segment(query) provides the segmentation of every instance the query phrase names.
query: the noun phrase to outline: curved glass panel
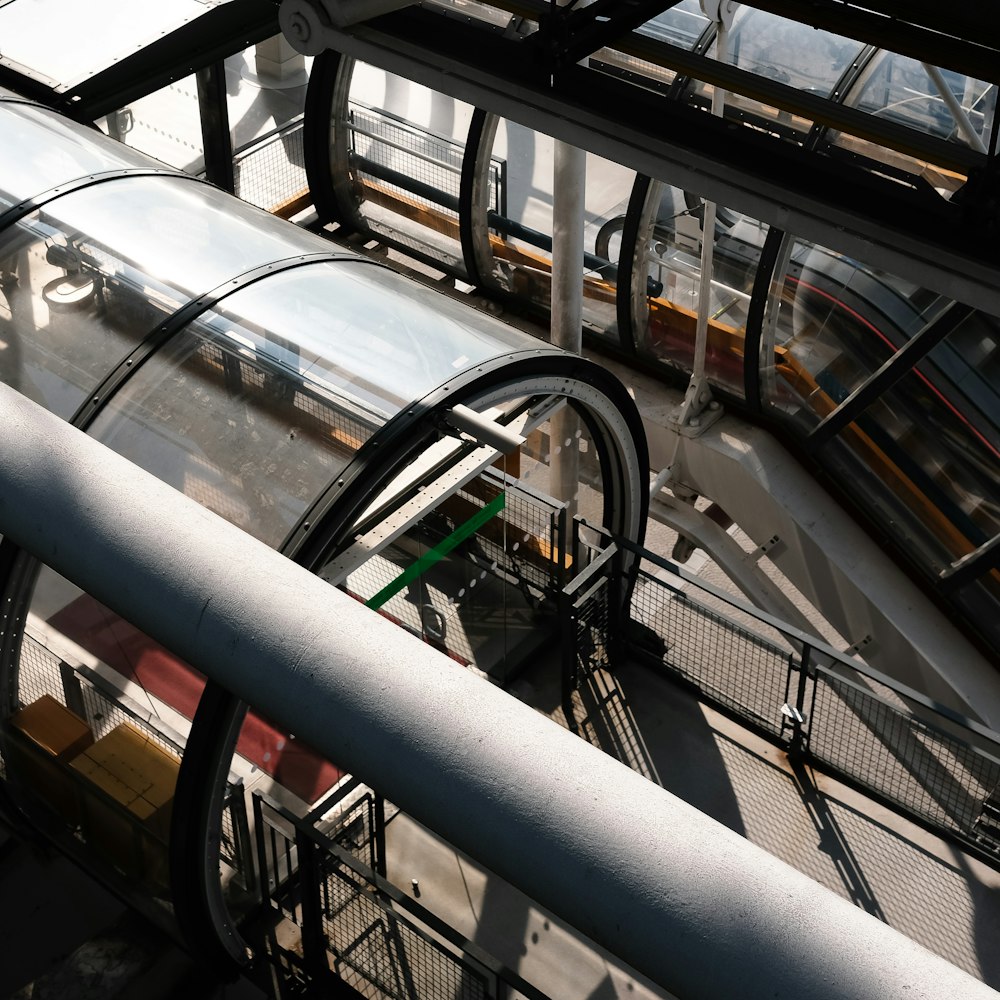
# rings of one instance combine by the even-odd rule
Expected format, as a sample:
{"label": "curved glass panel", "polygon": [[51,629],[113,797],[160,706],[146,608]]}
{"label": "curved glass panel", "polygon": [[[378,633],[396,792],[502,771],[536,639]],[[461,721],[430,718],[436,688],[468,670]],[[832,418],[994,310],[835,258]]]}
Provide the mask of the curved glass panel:
{"label": "curved glass panel", "polygon": [[476,364],[518,350],[537,349],[537,340],[481,314],[472,326],[465,306],[381,267],[364,263],[338,262],[307,265],[279,273],[239,291],[222,303],[227,315],[246,316],[247,348],[263,351],[286,370],[308,380],[322,391],[345,400],[375,428],[402,409]]}
{"label": "curved glass panel", "polygon": [[[908,544],[936,574],[1000,533],[1000,360],[997,356],[1000,321],[976,313],[898,382],[891,386],[840,435],[840,449],[829,448],[831,460],[863,462],[886,482],[882,492],[885,515],[897,523],[909,523]],[[850,447],[852,457],[840,454]]]}
{"label": "curved glass panel", "polygon": [[[856,41],[763,11],[745,7],[729,32],[727,64],[808,93],[826,97],[832,94],[839,80],[861,51],[862,46]],[[727,114],[799,141],[813,124],[811,120],[796,116],[735,93],[726,93]],[[710,101],[712,87],[696,81],[691,98]],[[717,40],[708,54],[717,59]]]}
{"label": "curved glass panel", "polygon": [[[173,803],[180,765],[206,679],[201,673],[48,567],[42,567],[33,592],[17,670],[16,710],[5,724],[5,782],[16,789],[19,803],[56,842],[71,843],[138,909],[161,918],[170,912],[168,852]],[[258,768],[262,777],[292,773],[303,748],[292,743],[291,753],[279,753],[289,738],[257,714],[249,713],[239,749],[247,768],[230,777],[223,791],[222,837],[219,846],[220,875],[235,886],[253,884],[246,866],[251,846],[246,840],[247,806],[241,785],[233,781]]]}
{"label": "curved glass panel", "polygon": [[101,141],[92,130],[68,120],[52,111],[23,103],[0,104],[0,128],[5,139],[0,145],[0,216],[5,209],[58,186],[90,175],[132,167],[150,168],[163,166],[137,152]]}
{"label": "curved glass panel", "polygon": [[803,241],[794,241],[780,288],[772,294],[768,331],[761,357],[762,375],[768,402],[805,429],[814,426],[907,342],[950,305],[949,300],[909,282],[822,247]]}
{"label": "curved glass panel", "polygon": [[[464,271],[459,232],[458,204],[463,160],[473,106],[363,63],[355,63],[346,115],[332,124],[346,133],[347,151],[358,212],[373,233],[384,236],[434,260],[439,260],[446,269]],[[490,164],[493,192],[490,208],[499,206],[501,164]],[[334,109],[335,114],[344,116],[344,109]]]}
{"label": "curved glass panel", "polygon": [[618,341],[617,309],[616,304],[619,262],[622,249],[621,239],[630,192],[635,182],[635,172],[613,162],[588,153],[586,157],[587,183],[585,187],[584,259],[582,316],[585,328]]}
{"label": "curved glass panel", "polygon": [[61,416],[70,417],[99,381],[156,327],[188,301],[266,262],[328,248],[327,243],[232,199],[212,187],[179,177],[124,177],[75,191],[51,202],[0,235],[0,341],[5,345],[0,356],[0,378]]}
{"label": "curved glass panel", "polygon": [[824,449],[824,465],[851,477],[852,491],[861,491],[880,519],[895,526],[894,530],[921,563],[936,574],[989,538],[983,529],[1000,529],[997,484],[1000,467],[995,447],[971,435],[964,417],[922,373],[914,372],[876,402],[840,435],[836,444]]}
{"label": "curved glass panel", "polygon": [[[891,52],[881,52],[874,59],[848,98],[847,103],[867,112],[876,118],[907,126],[917,131],[982,151],[988,146],[996,105],[996,87],[947,70],[937,68]],[[946,197],[950,197],[966,180],[965,172],[940,166],[839,132],[831,138],[836,145],[925,180]]]}
{"label": "curved glass panel", "polygon": [[692,371],[699,311],[706,310],[706,373],[712,382],[742,396],[743,390],[743,355],[747,310],[766,231],[765,225],[723,207],[717,207],[712,272],[708,301],[701,302],[703,202],[698,196],[655,182],[650,186],[637,246],[635,263],[637,316],[635,324],[638,350],[685,372]]}
{"label": "curved glass panel", "polygon": [[552,201],[554,151],[553,139],[507,119],[502,119],[497,126],[492,156],[508,163],[504,208],[500,217],[492,219],[490,243],[494,260],[493,281],[500,289],[545,310],[549,308],[551,288]]}

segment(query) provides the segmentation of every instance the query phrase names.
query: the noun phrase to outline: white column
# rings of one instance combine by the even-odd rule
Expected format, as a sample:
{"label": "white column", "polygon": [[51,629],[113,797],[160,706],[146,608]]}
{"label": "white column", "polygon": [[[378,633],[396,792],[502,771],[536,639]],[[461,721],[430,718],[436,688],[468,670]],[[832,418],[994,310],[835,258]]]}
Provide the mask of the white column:
{"label": "white column", "polygon": [[[586,184],[586,151],[557,140],[554,145],[553,194],[553,253],[551,291],[551,343],[574,353],[582,352],[584,223]],[[576,414],[564,406],[550,421],[550,441],[551,493],[557,499],[570,502],[570,516],[576,512],[576,498],[579,487],[579,445],[577,435],[579,424]],[[560,0],[560,6],[565,6],[569,0]]]}

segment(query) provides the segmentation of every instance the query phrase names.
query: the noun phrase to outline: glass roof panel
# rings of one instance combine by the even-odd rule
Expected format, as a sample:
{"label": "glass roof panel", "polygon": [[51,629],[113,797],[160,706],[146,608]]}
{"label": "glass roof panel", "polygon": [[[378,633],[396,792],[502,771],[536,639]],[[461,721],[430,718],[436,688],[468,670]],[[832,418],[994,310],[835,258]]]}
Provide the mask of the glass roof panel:
{"label": "glass roof panel", "polygon": [[682,0],[678,4],[653,18],[638,29],[641,34],[688,49],[692,49],[708,25],[710,20],[702,12],[698,0]]}
{"label": "glass roof panel", "polygon": [[123,145],[107,143],[91,129],[68,120],[52,111],[28,104],[12,102],[0,105],[0,130],[4,138],[0,145],[0,211],[66,183],[94,174],[134,167],[145,168],[163,167],[159,163]]}
{"label": "glass roof panel", "polygon": [[[941,69],[889,52],[881,52],[872,61],[847,99],[848,103],[873,116],[964,147],[984,152],[989,144],[996,103],[996,86]],[[966,172],[962,168],[938,164],[843,133],[829,133],[828,142],[887,167],[892,173],[921,179],[932,186],[942,197],[949,198],[967,181]]]}
{"label": "glass roof panel", "polygon": [[882,52],[848,102],[880,118],[903,124],[922,132],[980,149],[988,145],[996,100],[996,86],[947,70],[934,67],[895,53]]}
{"label": "glass roof panel", "polygon": [[10,0],[0,6],[0,38],[4,39],[0,63],[14,68],[47,85],[62,91],[96,74],[186,23],[203,15],[212,5],[193,0],[160,0],[156,3],[138,3],[123,5],[116,0]]}
{"label": "glass roof panel", "polygon": [[734,24],[729,41],[729,62],[737,67],[806,92],[827,96],[831,94],[837,82],[861,51],[861,43],[764,11],[748,9]]}

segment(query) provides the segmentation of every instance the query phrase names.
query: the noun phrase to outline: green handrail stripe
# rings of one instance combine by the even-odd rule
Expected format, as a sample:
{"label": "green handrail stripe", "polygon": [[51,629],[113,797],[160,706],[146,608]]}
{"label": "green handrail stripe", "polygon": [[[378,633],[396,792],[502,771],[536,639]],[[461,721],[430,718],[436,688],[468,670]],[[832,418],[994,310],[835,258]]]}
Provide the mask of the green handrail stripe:
{"label": "green handrail stripe", "polygon": [[501,492],[496,498],[461,525],[432,549],[427,552],[369,600],[365,602],[368,608],[377,609],[407,585],[447,555],[457,546],[503,509],[505,505],[505,493]]}

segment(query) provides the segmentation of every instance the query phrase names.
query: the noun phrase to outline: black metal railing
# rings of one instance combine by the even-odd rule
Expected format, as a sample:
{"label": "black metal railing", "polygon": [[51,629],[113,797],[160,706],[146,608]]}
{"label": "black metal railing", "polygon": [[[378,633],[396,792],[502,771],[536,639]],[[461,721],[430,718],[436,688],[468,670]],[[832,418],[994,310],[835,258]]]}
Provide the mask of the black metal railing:
{"label": "black metal railing", "polygon": [[297,981],[319,991],[334,978],[362,997],[419,1000],[499,1000],[517,997],[526,1000],[548,1000],[540,992],[386,880],[382,875],[343,845],[336,829],[323,834],[308,817],[301,819],[264,794],[253,793],[253,809],[262,901],[265,910],[294,930],[292,945],[271,956],[273,968],[283,969]]}
{"label": "black metal railing", "polygon": [[274,211],[309,189],[304,164],[304,115],[300,115],[235,150],[233,157],[235,194],[243,200],[269,211]]}
{"label": "black metal railing", "polygon": [[[631,565],[632,591],[628,623],[619,629],[631,657],[658,667],[696,690],[700,696],[735,716],[786,749],[872,795],[931,828],[947,834],[990,859],[1000,861],[1000,735],[708,583],[666,560],[623,539],[604,534],[603,546],[614,546]],[[593,632],[601,617],[592,610],[585,629],[578,629],[577,662],[592,656],[591,650],[613,640],[613,628],[603,640]]]}

